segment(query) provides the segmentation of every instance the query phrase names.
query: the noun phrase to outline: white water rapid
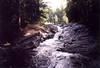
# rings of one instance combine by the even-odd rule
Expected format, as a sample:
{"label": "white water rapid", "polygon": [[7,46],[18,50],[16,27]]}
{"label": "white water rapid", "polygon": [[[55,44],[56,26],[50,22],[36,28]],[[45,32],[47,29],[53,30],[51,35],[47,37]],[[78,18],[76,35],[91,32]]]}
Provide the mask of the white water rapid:
{"label": "white water rapid", "polygon": [[[54,36],[52,39],[45,40],[44,42],[40,43],[40,45],[36,50],[38,51],[37,56],[39,57],[38,60],[45,61],[43,60],[45,59],[45,60],[46,61],[38,64],[41,65],[37,68],[72,68],[71,65],[72,67],[70,60],[70,56],[72,56],[74,55],[70,53],[57,51],[57,49],[62,47],[63,46],[63,42],[62,44],[58,39],[59,36],[62,32],[62,28],[58,26],[57,25],[58,31]],[[48,58],[47,61],[46,59],[47,57]],[[45,58],[43,57],[46,57],[46,58]]]}

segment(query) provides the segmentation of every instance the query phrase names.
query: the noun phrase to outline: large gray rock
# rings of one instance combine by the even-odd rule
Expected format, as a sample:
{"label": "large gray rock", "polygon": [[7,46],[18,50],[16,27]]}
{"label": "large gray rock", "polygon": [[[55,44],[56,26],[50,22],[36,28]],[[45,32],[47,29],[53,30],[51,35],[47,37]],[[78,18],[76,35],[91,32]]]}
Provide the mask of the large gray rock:
{"label": "large gray rock", "polygon": [[81,55],[86,55],[94,51],[95,48],[97,44],[96,45],[96,40],[95,39],[87,28],[83,25],[81,25],[76,23],[72,24],[73,23],[69,24],[63,28],[63,30],[59,37],[59,39],[63,44],[64,42],[63,48],[60,50],[67,52],[74,53],[83,54]]}

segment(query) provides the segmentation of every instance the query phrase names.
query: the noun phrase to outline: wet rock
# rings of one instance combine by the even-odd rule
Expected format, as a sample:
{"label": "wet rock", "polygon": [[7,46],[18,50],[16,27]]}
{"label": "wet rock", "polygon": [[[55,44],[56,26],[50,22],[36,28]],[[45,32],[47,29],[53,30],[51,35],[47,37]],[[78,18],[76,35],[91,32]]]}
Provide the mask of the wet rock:
{"label": "wet rock", "polygon": [[78,53],[84,55],[86,55],[92,52],[93,52],[93,51],[96,46],[96,41],[95,40],[89,31],[85,26],[78,24],[74,24],[76,23],[72,24],[68,24],[68,25],[64,27],[59,39],[63,44],[64,42],[63,49],[62,47],[61,52],[62,50],[66,52],[73,53]]}
{"label": "wet rock", "polygon": [[[15,46],[12,47],[7,49],[8,50],[3,50],[6,52],[0,55],[0,65],[2,62],[9,63],[11,63],[7,65],[9,66],[7,67],[5,67],[5,64],[4,65],[5,68],[10,68],[10,67],[15,68],[99,68],[99,62],[100,62],[98,58],[93,59],[93,58],[89,56],[88,57],[89,53],[93,52],[92,50],[94,49],[96,45],[95,41],[92,36],[89,32],[87,28],[85,26],[77,24],[69,24],[62,27],[56,27],[58,28],[58,32],[55,34],[53,38],[45,40],[46,41],[41,42],[41,37],[38,36],[34,37],[33,36],[31,37],[24,38],[18,41]],[[3,58],[3,54],[5,54],[7,53],[6,57]],[[1,59],[7,59],[6,62]],[[0,53],[2,53],[2,49],[0,49]],[[93,53],[93,55],[97,55],[95,54]],[[9,58],[7,58],[8,56]],[[9,56],[10,54],[10,57]]]}
{"label": "wet rock", "polygon": [[[46,68],[97,68],[98,66],[97,64],[99,63],[93,63],[98,61],[97,60],[96,58],[95,62],[92,55],[92,57],[88,56],[91,52],[94,54],[93,52],[95,48],[96,44],[94,39],[92,35],[91,35],[89,31],[85,26],[78,24],[70,24],[66,25],[60,28],[62,29],[60,30],[56,33],[52,39],[45,40],[44,42],[40,44],[40,45],[37,49],[37,55],[39,56],[43,55],[42,56],[48,57],[50,61],[49,62],[49,63]],[[47,61],[49,60],[46,60],[46,62],[44,62],[46,65]],[[44,59],[42,58],[41,58],[42,60]]]}

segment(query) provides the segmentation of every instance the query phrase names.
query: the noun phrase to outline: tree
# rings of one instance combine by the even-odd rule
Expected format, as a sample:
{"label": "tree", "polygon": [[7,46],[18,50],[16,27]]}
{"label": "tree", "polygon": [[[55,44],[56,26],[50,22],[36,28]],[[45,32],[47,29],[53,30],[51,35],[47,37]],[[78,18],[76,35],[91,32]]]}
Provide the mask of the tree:
{"label": "tree", "polygon": [[20,14],[20,18],[21,20],[20,21],[23,26],[23,22],[24,24],[27,23],[25,24],[31,23],[32,24],[36,23],[37,20],[38,22],[42,15],[43,16],[44,16],[43,13],[44,12],[39,9],[42,7],[44,8],[46,6],[44,5],[39,1],[41,0],[21,0],[20,3],[19,8],[20,6],[19,11],[20,11],[19,14]]}
{"label": "tree", "polygon": [[[35,41],[36,45],[38,45],[37,42],[40,42],[40,38],[39,41],[37,41],[37,37],[34,37],[34,40],[33,37],[29,38],[31,37],[26,38],[25,36],[24,41],[23,43],[23,41],[21,28],[23,28],[28,24],[32,24],[34,25],[39,20],[40,20],[43,15],[43,11],[40,10],[40,7],[44,7],[43,3],[42,5],[40,1],[41,0],[0,0],[0,27],[1,25],[0,30],[0,68],[20,68],[18,67],[26,68],[31,68],[36,67],[32,65],[34,65],[34,62],[32,62],[32,57],[34,53],[33,51],[33,47],[35,44],[30,47],[31,46],[27,46],[26,45],[30,45],[28,44],[32,41]],[[19,38],[21,38],[21,42],[21,43],[16,42],[16,40],[17,39],[18,39],[17,41],[20,41]],[[28,42],[28,41],[30,42],[27,44],[25,43]],[[22,45],[24,45],[26,46],[24,46]],[[10,44],[7,44],[8,43]]]}
{"label": "tree", "polygon": [[92,29],[90,30],[94,32],[91,32],[95,34],[93,35],[97,35],[99,27],[98,24],[99,26],[99,0],[70,0],[67,2],[69,2],[67,7],[66,10],[67,16],[69,20],[69,22],[78,22],[85,25],[89,28]]}
{"label": "tree", "polygon": [[37,23],[37,20],[38,22],[41,18],[41,17],[45,16],[43,15],[43,11],[39,9],[41,8],[39,7],[45,7],[45,5],[39,0],[0,0],[0,22],[1,20],[0,25],[1,26],[0,29],[1,27],[0,32],[0,43],[5,44],[3,43],[9,42],[11,43],[12,42],[20,36],[21,36],[21,32],[20,28],[24,28],[27,24],[32,24]]}

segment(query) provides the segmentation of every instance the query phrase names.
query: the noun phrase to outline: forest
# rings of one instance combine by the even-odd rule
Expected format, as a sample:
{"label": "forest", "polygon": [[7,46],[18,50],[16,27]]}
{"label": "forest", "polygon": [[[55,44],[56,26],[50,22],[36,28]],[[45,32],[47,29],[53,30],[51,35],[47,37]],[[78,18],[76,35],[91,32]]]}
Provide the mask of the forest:
{"label": "forest", "polygon": [[[56,0],[52,1],[48,0],[0,0],[0,68],[100,68],[100,39],[99,34],[100,36],[99,23],[100,10],[99,0]],[[52,3],[50,6],[50,2]]]}

